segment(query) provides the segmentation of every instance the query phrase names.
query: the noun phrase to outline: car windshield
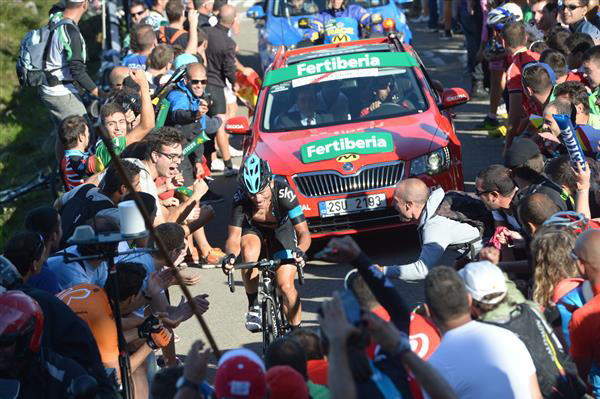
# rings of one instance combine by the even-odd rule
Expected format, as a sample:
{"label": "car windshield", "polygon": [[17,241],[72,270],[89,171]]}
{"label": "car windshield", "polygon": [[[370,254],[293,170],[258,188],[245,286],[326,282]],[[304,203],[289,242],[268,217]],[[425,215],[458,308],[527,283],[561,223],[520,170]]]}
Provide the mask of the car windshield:
{"label": "car windshield", "polygon": [[340,124],[359,121],[383,119],[413,114],[425,111],[428,106],[413,70],[409,68],[389,67],[385,68],[370,68],[354,70],[345,70],[298,78],[271,86],[268,91],[262,121],[262,130],[268,132],[277,132],[310,128]]}
{"label": "car windshield", "polygon": [[[327,0],[274,0],[273,11],[273,15],[280,17],[295,16],[315,14],[325,10]],[[367,9],[381,6],[389,4],[389,0],[350,0],[348,4],[355,4]]]}

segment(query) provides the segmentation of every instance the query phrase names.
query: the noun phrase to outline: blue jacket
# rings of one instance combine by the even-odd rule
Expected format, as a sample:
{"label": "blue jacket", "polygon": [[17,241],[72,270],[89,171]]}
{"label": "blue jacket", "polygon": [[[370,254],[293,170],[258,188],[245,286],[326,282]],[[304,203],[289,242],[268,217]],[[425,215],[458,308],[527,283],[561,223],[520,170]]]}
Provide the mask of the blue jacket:
{"label": "blue jacket", "polygon": [[206,134],[211,135],[215,134],[218,130],[222,122],[220,118],[205,116],[198,118],[197,114],[201,103],[201,99],[193,95],[183,80],[177,82],[177,87],[168,94],[167,98],[170,103],[169,116],[169,120],[168,124],[173,125],[181,125],[184,135],[189,140],[194,139],[187,133],[194,131],[205,130]]}

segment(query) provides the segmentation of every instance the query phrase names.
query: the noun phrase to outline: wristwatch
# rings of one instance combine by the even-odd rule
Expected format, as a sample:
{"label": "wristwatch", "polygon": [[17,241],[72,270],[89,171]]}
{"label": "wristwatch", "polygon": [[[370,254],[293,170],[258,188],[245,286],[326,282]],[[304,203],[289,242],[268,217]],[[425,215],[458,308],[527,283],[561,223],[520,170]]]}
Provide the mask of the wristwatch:
{"label": "wristwatch", "polygon": [[178,390],[184,387],[187,387],[199,393],[201,392],[199,384],[197,384],[187,379],[183,375],[177,380],[176,385],[177,390]]}

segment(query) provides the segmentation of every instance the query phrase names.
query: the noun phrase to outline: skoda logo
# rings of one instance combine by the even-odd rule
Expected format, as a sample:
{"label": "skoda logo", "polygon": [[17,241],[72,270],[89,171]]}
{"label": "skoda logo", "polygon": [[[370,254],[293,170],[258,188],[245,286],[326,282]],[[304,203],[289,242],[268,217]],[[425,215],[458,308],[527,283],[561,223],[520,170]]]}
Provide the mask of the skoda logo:
{"label": "skoda logo", "polygon": [[350,162],[345,162],[342,167],[344,171],[352,171],[353,169],[353,164]]}

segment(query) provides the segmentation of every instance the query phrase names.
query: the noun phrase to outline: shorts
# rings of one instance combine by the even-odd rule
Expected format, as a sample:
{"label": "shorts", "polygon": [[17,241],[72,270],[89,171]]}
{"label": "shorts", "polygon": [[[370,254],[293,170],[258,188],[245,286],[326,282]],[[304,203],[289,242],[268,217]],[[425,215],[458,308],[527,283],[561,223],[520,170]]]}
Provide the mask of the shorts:
{"label": "shorts", "polygon": [[207,85],[205,91],[211,95],[212,102],[208,110],[208,116],[212,117],[219,114],[226,114],[226,102],[224,92],[224,88],[222,87],[211,85]]}
{"label": "shorts", "polygon": [[489,62],[489,69],[492,71],[504,71],[505,69],[505,60],[492,60],[490,61]]}
{"label": "shorts", "polygon": [[233,104],[237,102],[237,98],[234,92],[233,91],[231,84],[228,80],[226,86],[224,89],[225,101],[226,99],[226,104]]}
{"label": "shorts", "polygon": [[251,225],[246,218],[242,226],[242,235],[251,234],[258,236],[262,242],[266,241],[268,248],[263,245],[261,249],[261,253],[259,259],[270,257],[274,259],[286,259],[292,257],[291,252],[293,250],[297,247],[297,239],[295,230],[290,220],[288,220],[280,226],[274,229],[252,225]]}

